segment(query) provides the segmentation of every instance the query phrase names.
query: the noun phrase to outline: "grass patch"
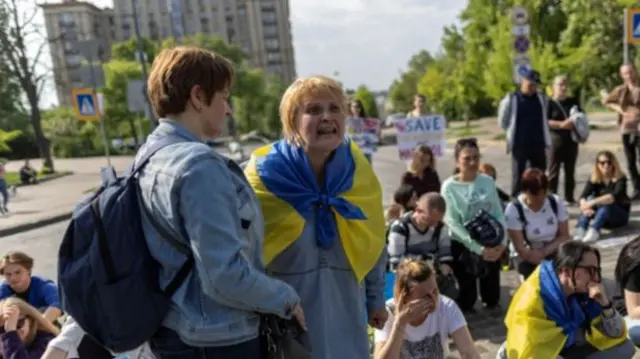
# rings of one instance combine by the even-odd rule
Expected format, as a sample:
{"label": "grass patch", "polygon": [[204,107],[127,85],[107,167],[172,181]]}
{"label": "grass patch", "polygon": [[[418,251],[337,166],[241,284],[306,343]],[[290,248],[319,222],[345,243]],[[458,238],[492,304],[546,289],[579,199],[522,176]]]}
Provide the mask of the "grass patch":
{"label": "grass patch", "polygon": [[493,141],[504,141],[506,138],[506,134],[504,133],[500,133],[495,135],[491,138]]}
{"label": "grass patch", "polygon": [[[49,179],[57,178],[65,176],[73,173],[69,171],[63,171],[50,174],[45,174],[38,172],[36,176],[38,182],[45,181]],[[20,181],[19,172],[5,172],[5,178],[9,186],[17,185],[21,183]]]}

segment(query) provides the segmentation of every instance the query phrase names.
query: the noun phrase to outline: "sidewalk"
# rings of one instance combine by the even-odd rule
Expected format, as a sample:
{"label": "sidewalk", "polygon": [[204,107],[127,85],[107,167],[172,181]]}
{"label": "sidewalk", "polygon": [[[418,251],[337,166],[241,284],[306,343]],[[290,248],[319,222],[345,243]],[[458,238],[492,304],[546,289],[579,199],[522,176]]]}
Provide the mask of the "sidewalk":
{"label": "sidewalk", "polygon": [[16,233],[63,220],[69,217],[76,203],[86,195],[86,191],[99,185],[100,178],[97,174],[74,174],[33,186],[27,186],[18,188],[16,196],[10,198],[9,207],[10,213],[5,216],[0,216],[0,238]]}

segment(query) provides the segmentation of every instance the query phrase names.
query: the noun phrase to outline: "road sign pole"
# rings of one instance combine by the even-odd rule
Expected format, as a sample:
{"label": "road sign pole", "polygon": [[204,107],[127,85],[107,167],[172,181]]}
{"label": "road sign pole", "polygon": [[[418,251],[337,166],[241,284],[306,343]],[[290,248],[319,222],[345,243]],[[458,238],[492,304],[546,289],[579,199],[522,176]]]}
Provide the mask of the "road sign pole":
{"label": "road sign pole", "polygon": [[623,39],[623,64],[628,64],[629,62],[629,44],[628,42],[629,26],[632,26],[632,24],[629,24],[629,10],[625,7],[624,13],[624,17],[623,24],[624,22]]}
{"label": "road sign pole", "polygon": [[108,167],[111,167],[110,156],[110,152],[108,139],[106,131],[104,116],[97,102],[97,83],[95,75],[93,56],[90,56],[88,60],[89,60],[90,64],[90,69],[93,92],[94,99],[96,100],[94,104],[95,110],[99,115],[100,121],[101,132],[103,139],[105,150],[105,155]]}

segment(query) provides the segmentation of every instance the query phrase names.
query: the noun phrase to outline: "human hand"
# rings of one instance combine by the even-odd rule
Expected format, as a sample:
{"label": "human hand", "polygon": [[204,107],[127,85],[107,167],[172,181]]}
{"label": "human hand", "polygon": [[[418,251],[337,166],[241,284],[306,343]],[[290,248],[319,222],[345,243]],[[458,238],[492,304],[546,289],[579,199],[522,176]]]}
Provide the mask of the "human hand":
{"label": "human hand", "polygon": [[588,212],[586,211],[592,210],[592,205],[590,201],[585,200],[581,200],[580,203],[580,208],[583,213]]}
{"label": "human hand", "polygon": [[441,265],[440,263],[440,271],[442,275],[447,276],[453,273],[453,271],[451,267],[447,264],[446,263],[442,263]]}
{"label": "human hand", "polygon": [[293,314],[293,316],[299,324],[302,329],[306,331],[308,330],[307,328],[305,316],[302,308],[300,304],[297,304],[294,309]]}
{"label": "human hand", "polygon": [[17,326],[19,318],[20,312],[19,308],[15,305],[9,305],[4,307],[2,312],[2,316],[4,320],[4,328],[6,332],[13,331],[17,330]]}
{"label": "human hand", "polygon": [[[417,319],[421,319],[428,315],[435,307],[435,305],[432,300],[423,298],[421,299],[417,299],[406,302],[401,302],[397,304],[396,311],[396,315],[397,320],[401,325],[405,325]],[[401,299],[405,297],[403,296]]]}
{"label": "human hand", "polygon": [[575,120],[573,118],[569,118],[563,121],[562,122],[560,127],[563,129],[573,129],[575,124],[574,123]]}
{"label": "human hand", "polygon": [[609,304],[609,300],[602,283],[594,282],[590,282],[588,285],[588,297],[597,302],[602,306],[606,306]]}
{"label": "human hand", "polygon": [[386,309],[387,308],[383,308],[372,310],[368,312],[368,324],[372,327],[380,330],[383,329],[388,317],[388,313]]}

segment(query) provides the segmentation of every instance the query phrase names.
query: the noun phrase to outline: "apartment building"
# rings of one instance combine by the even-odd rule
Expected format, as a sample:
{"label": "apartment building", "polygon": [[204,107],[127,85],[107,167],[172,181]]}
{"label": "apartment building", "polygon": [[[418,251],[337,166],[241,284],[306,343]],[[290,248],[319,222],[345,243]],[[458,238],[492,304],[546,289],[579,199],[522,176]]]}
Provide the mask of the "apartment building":
{"label": "apartment building", "polygon": [[229,42],[240,45],[251,64],[277,76],[286,84],[291,83],[296,76],[290,19],[290,12],[288,0],[114,0],[114,36],[117,41],[124,41],[136,36],[133,18],[135,5],[141,35],[159,41],[167,37],[182,38],[200,33],[216,35]]}
{"label": "apartment building", "polygon": [[[43,9],[53,66],[54,79],[59,105],[72,106],[71,94],[72,88],[82,88],[92,86],[92,78],[90,68],[85,58],[81,55],[77,45],[78,41],[93,40],[97,43],[97,60],[108,61],[114,33],[114,18],[112,9],[101,9],[86,1],[74,0],[66,0],[56,3],[45,3],[38,5]],[[96,76],[99,81],[102,77],[99,66]]]}

